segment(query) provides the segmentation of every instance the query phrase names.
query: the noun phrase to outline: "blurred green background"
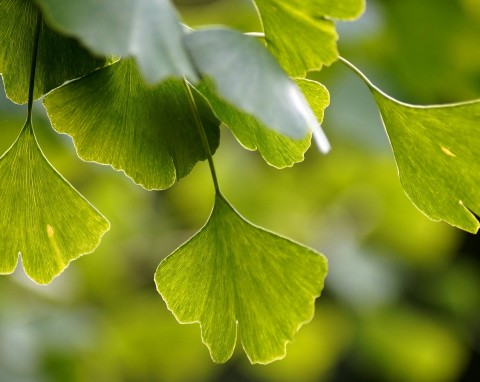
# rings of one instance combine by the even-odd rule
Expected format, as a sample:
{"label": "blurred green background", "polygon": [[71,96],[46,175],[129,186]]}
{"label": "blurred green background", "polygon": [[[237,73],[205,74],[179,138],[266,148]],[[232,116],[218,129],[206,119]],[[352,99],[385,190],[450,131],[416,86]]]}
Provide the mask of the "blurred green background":
{"label": "blurred green background", "polygon": [[[13,275],[0,277],[0,381],[304,381],[427,382],[480,381],[480,238],[453,229],[446,224],[431,222],[412,206],[400,187],[393,158],[373,101],[364,85],[340,63],[311,76],[325,83],[332,94],[324,125],[334,150],[325,158],[312,148],[303,163],[282,171],[268,167],[257,153],[243,150],[227,129],[222,129],[222,144],[214,158],[223,192],[243,215],[255,223],[291,237],[327,254],[331,268],[323,296],[318,300],[315,319],[303,328],[288,347],[287,358],[267,366],[250,365],[240,349],[226,365],[214,365],[200,339],[198,325],[178,325],[155,290],[153,275],[159,262],[205,223],[213,201],[213,191],[206,163],[197,164],[192,174],[171,189],[163,192],[146,192],[108,167],[81,162],[75,155],[70,138],[53,133],[40,102],[36,107],[35,126],[42,149],[55,167],[111,220],[112,228],[94,254],[78,259],[49,286],[38,286],[25,277],[20,267]],[[360,67],[381,89],[403,101],[420,104],[455,102],[480,97],[480,0],[367,0],[367,11],[358,22],[338,24],[340,53]],[[179,11],[189,25],[226,24],[244,31],[260,31],[253,6],[248,0],[178,1]],[[6,101],[2,90],[0,105],[0,153],[12,144],[25,119],[26,108]]]}

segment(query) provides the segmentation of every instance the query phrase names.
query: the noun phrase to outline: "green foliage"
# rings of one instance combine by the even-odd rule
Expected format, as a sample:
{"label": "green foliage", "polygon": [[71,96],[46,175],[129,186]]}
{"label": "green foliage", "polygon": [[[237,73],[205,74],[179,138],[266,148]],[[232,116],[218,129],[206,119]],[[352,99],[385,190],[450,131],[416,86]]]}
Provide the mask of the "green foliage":
{"label": "green foliage", "polygon": [[[111,165],[148,190],[167,188],[190,173],[197,162],[207,159],[215,187],[215,204],[209,220],[199,232],[160,263],[154,278],[159,292],[180,323],[200,323],[203,339],[215,362],[225,362],[232,356],[238,336],[251,363],[267,363],[285,356],[286,345],[302,325],[312,319],[315,299],[320,295],[327,272],[327,259],[313,250],[251,224],[238,214],[220,193],[212,156],[219,146],[220,124],[226,125],[246,149],[258,150],[268,164],[281,169],[302,161],[312,136],[324,154],[331,148],[320,126],[330,95],[322,84],[305,78],[308,72],[341,60],[368,84],[378,105],[393,148],[403,186],[414,204],[433,220],[444,220],[469,232],[477,232],[479,223],[472,213],[480,211],[477,188],[479,168],[476,161],[478,102],[442,106],[420,107],[400,103],[381,92],[349,62],[339,56],[334,20],[351,20],[360,16],[365,6],[364,0],[318,1],[255,0],[265,34],[245,34],[225,28],[208,28],[196,31],[181,24],[169,0],[114,1],[37,0],[39,8],[33,0],[0,0],[0,67],[7,95],[16,103],[28,103],[27,122],[15,144],[0,158],[0,273],[12,273],[21,254],[26,273],[37,283],[49,283],[70,261],[94,250],[110,223],[57,173],[39,150],[31,123],[33,100],[47,93],[44,103],[54,130],[71,136],[81,159]],[[264,36],[266,45],[256,39]]]}
{"label": "green foliage", "polygon": [[208,347],[214,362],[225,362],[232,356],[237,337],[237,332],[248,358],[254,363],[267,363],[285,356],[287,343],[304,323],[312,319],[315,298],[320,295],[327,271],[326,259],[312,250],[253,225],[240,216],[221,195],[217,194],[213,211],[206,225],[192,238],[159,264],[155,277],[157,289],[179,321],[183,323],[200,323],[203,341]]}
{"label": "green foliage", "polygon": [[371,91],[379,109],[393,150],[404,190],[416,207],[432,220],[437,221],[443,220],[452,225],[475,234],[480,227],[480,223],[473,213],[480,213],[480,207],[476,186],[480,183],[479,165],[476,161],[478,142],[478,128],[477,121],[480,116],[480,101],[475,101],[445,105],[423,106],[411,105],[400,102],[387,95],[370,82],[368,78],[350,63],[342,59],[345,64],[358,74]]}
{"label": "green foliage", "polygon": [[190,79],[197,79],[195,69],[190,61],[182,40],[185,32],[178,19],[175,11],[169,0],[104,0],[100,2],[93,0],[78,1],[74,0],[38,0],[47,20],[56,28],[68,35],[72,35],[78,38],[97,54],[135,57],[146,79],[153,83],[170,76],[185,76]]}
{"label": "green foliage", "polygon": [[101,237],[110,228],[107,220],[72,187],[48,162],[38,146],[31,124],[27,122],[13,146],[0,158],[0,242],[0,274],[9,274],[15,269],[20,252],[25,271],[36,283],[47,284],[67,267],[70,262],[84,254],[92,252],[98,245]]}
{"label": "green foliage", "polygon": [[[241,144],[246,148],[250,150],[258,150],[267,163],[278,168],[282,168],[290,166],[298,162],[303,161],[305,152],[310,146],[311,134],[308,134],[304,139],[296,140],[281,134],[269,128],[257,119],[240,111],[233,106],[224,101],[216,94],[214,84],[206,78],[197,88],[207,99],[218,117],[234,134]],[[324,109],[328,106],[329,96],[328,92],[324,86],[316,82],[305,80],[298,80],[297,84],[305,96],[315,114],[318,121],[321,122],[323,118]]]}
{"label": "green foliage", "polygon": [[443,220],[454,226],[473,233],[478,231],[480,224],[473,213],[480,214],[480,202],[478,198],[478,186],[480,182],[480,165],[478,161],[479,133],[478,121],[480,117],[480,101],[440,106],[421,107],[401,103],[376,90],[372,91],[379,107],[395,156],[399,171],[399,176],[405,191],[414,204],[431,219],[436,221]]}
{"label": "green foliage", "polygon": [[[148,189],[164,189],[173,185],[176,179],[180,179],[189,173],[197,161],[206,159],[206,155],[201,144],[182,79],[170,79],[151,87],[144,83],[132,59],[126,59],[113,64],[76,81],[70,83],[52,92],[45,98],[44,103],[53,127],[59,132],[66,133],[73,137],[78,154],[82,159],[111,165],[116,169],[122,170],[137,183]],[[214,116],[209,106],[200,94],[195,92],[196,104],[208,138],[209,144],[213,151],[219,146],[219,122]]]}
{"label": "green foliage", "polygon": [[[27,102],[32,54],[35,43],[34,39],[36,27],[36,16],[38,11],[31,0],[20,0],[16,1],[0,0],[0,13],[1,17],[0,30],[0,71],[2,75],[6,93],[11,100],[17,103],[22,104]],[[106,60],[95,58],[86,50],[79,45],[77,41],[66,37],[50,29],[43,21],[41,27],[41,37],[38,47],[37,67],[35,80],[34,99],[38,98],[67,81],[84,75],[103,65]]]}
{"label": "green foliage", "polygon": [[365,0],[323,0],[319,1],[313,0],[255,0],[261,17],[268,45],[280,64],[290,76],[304,78],[308,71],[321,69],[323,65],[330,65],[338,59],[338,52],[336,42],[338,37],[332,19],[350,20],[360,16],[365,6]]}
{"label": "green foliage", "polygon": [[[314,114],[309,107],[304,97],[295,84],[285,73],[261,43],[250,37],[235,31],[224,29],[210,29],[191,33],[186,38],[186,43],[196,65],[202,74],[213,79],[220,96],[247,113],[252,115],[271,128],[285,135],[299,139],[305,137],[309,131],[318,131],[320,128]],[[324,152],[328,151],[329,145],[326,138],[319,132],[319,144]]]}

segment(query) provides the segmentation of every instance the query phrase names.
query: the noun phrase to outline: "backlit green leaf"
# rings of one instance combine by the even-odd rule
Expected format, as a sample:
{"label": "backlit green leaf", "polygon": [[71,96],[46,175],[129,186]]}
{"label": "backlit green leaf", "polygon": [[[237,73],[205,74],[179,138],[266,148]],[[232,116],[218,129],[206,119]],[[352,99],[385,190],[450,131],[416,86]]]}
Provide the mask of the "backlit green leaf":
{"label": "backlit green leaf", "polygon": [[0,274],[12,273],[16,266],[20,252],[25,273],[36,282],[42,284],[48,283],[65,269],[71,261],[94,250],[98,245],[101,237],[109,228],[109,222],[71,186],[46,160],[37,144],[31,125],[27,123],[15,143],[0,159]]}
{"label": "backlit green leaf", "polygon": [[[152,87],[145,84],[140,75],[133,60],[127,58],[95,72],[85,77],[67,84],[47,95],[44,101],[52,125],[56,131],[72,136],[79,156],[83,159],[111,165],[115,169],[122,170],[137,183],[148,189],[164,189],[170,187],[175,181],[187,175],[198,161],[206,158],[195,124],[183,82],[179,79],[170,79]],[[219,146],[219,122],[202,96],[195,91],[195,99],[212,151]]]}
{"label": "backlit green leaf", "polygon": [[315,298],[320,295],[327,271],[326,258],[312,250],[253,225],[240,216],[221,195],[217,195],[215,205],[209,220],[202,230],[160,263],[155,276],[156,287],[180,323],[200,323],[203,341],[209,349],[213,360],[220,363],[228,360],[232,355],[238,335],[248,357],[252,363],[267,363],[283,357],[286,352],[286,345],[301,326],[313,318]]}
{"label": "backlit green leaf", "polygon": [[401,182],[406,193],[414,204],[431,219],[436,221],[443,220],[452,225],[473,233],[477,232],[480,225],[473,213],[480,214],[480,164],[478,155],[480,144],[480,101],[440,106],[432,106],[426,107],[403,104],[372,88],[375,99],[379,108],[395,155]]}
{"label": "backlit green leaf", "polygon": [[[220,98],[217,94],[213,83],[206,78],[197,88],[206,98],[210,103],[215,113],[219,118],[234,134],[240,143],[246,148],[250,150],[258,150],[266,161],[271,165],[280,168],[291,166],[296,163],[303,161],[305,152],[310,147],[311,134],[300,140],[293,139],[278,133],[268,128],[257,119],[252,116],[237,109],[233,106]],[[323,120],[323,113],[329,102],[329,93],[323,85],[309,80],[298,80],[297,83],[307,99],[319,122]]]}
{"label": "backlit green leaf", "polygon": [[283,71],[265,47],[255,39],[235,31],[226,29],[206,29],[200,31],[189,33],[185,40],[188,48],[200,72],[213,80],[220,96],[240,110],[251,115],[270,128],[296,139],[304,138],[309,131],[317,131],[317,140],[322,151],[327,152],[330,146],[305,98],[294,82]]}
{"label": "backlit green leaf", "polygon": [[332,19],[351,20],[360,16],[365,7],[365,0],[255,0],[263,23],[267,44],[283,68],[293,77],[305,77],[307,71],[321,69],[323,65],[329,65],[337,60],[338,54],[336,41],[338,37]]}
{"label": "backlit green leaf", "polygon": [[175,10],[169,0],[55,0],[37,0],[49,21],[62,32],[77,37],[90,48],[99,54],[135,57],[144,76],[149,82],[157,82],[168,76],[185,76],[190,79],[196,79],[196,73],[184,48],[183,41],[184,31],[179,21]]}
{"label": "backlit green leaf", "polygon": [[[27,103],[30,73],[36,25],[37,9],[32,0],[0,0],[0,70],[2,74],[7,97],[19,104]],[[38,98],[49,91],[67,81],[87,74],[104,64],[104,60],[93,57],[74,40],[60,35],[50,29],[46,24],[42,22],[39,42],[35,80],[34,99]]]}

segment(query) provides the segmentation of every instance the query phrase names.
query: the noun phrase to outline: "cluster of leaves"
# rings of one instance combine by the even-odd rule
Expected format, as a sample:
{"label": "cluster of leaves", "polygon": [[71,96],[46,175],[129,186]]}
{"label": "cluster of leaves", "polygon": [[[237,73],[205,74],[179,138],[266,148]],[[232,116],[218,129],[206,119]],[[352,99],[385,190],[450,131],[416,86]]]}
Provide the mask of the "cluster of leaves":
{"label": "cluster of leaves", "polygon": [[194,31],[181,24],[169,0],[107,0],[100,3],[90,0],[0,0],[0,68],[7,96],[15,103],[29,103],[29,116],[16,142],[0,159],[0,273],[7,274],[15,270],[20,252],[25,272],[37,283],[46,284],[63,271],[70,261],[94,250],[109,227],[108,221],[75,190],[48,162],[36,141],[31,119],[32,100],[45,96],[43,102],[54,130],[71,136],[81,159],[109,165],[121,171],[147,190],[164,190],[188,174],[198,161],[209,160],[216,193],[215,204],[208,222],[198,233],[159,264],[155,277],[156,287],[180,323],[200,322],[202,338],[215,362],[224,362],[232,356],[238,334],[250,362],[266,363],[285,356],[285,346],[302,324],[312,319],[315,300],[321,293],[328,266],[324,255],[249,223],[232,207],[221,193],[211,157],[219,145],[220,123],[228,127],[245,148],[258,151],[268,164],[282,169],[301,161],[313,137],[321,151],[329,152],[329,144],[319,125],[330,99],[322,84],[306,79],[308,73],[340,60],[360,76],[371,90],[383,118],[396,158],[402,183],[412,202],[432,220],[442,220],[473,233],[480,227],[473,213],[480,213],[480,203],[474,186],[480,182],[480,164],[474,161],[477,131],[474,121],[480,117],[480,101],[446,106],[421,107],[403,104],[387,96],[337,52],[335,20],[352,20],[360,16],[365,6],[364,0],[254,0],[265,31],[250,35],[224,28],[210,28]]}

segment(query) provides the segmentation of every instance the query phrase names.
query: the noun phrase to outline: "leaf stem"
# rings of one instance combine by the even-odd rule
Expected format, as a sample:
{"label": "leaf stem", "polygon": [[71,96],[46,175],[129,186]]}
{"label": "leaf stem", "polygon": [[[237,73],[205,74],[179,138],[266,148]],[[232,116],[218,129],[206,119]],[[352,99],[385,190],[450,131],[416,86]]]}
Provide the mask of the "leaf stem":
{"label": "leaf stem", "polygon": [[39,11],[37,9],[36,20],[36,25],[34,39],[34,43],[32,57],[30,74],[29,83],[28,102],[28,106],[27,119],[26,124],[31,124],[34,93],[35,75],[37,63],[38,50],[40,34],[41,27],[42,21],[42,17]]}
{"label": "leaf stem", "polygon": [[338,60],[355,73],[367,86],[374,95],[376,93],[396,103],[409,107],[421,107],[423,106],[414,105],[402,102],[394,98],[383,91],[378,87],[372,83],[364,73],[353,64],[343,57],[339,56]]}
{"label": "leaf stem", "polygon": [[186,78],[183,78],[184,85],[192,112],[194,116],[195,122],[202,144],[204,150],[207,157],[208,162],[216,194],[221,195],[220,187],[219,186],[215,168],[210,147],[201,119],[190,85]]}
{"label": "leaf stem", "polygon": [[345,66],[351,70],[362,79],[362,80],[370,89],[374,90],[378,90],[377,88],[357,67],[346,59],[341,56],[338,57],[338,58],[340,62],[344,64]]}

